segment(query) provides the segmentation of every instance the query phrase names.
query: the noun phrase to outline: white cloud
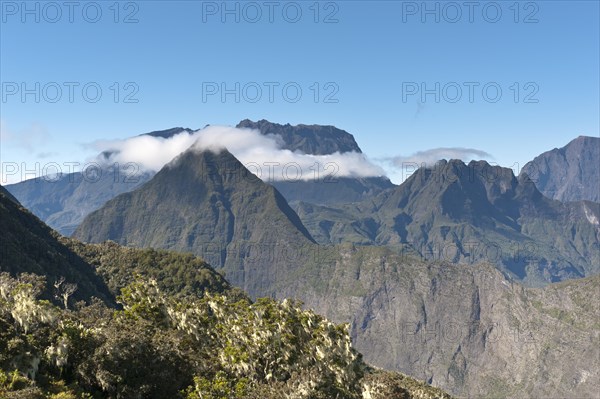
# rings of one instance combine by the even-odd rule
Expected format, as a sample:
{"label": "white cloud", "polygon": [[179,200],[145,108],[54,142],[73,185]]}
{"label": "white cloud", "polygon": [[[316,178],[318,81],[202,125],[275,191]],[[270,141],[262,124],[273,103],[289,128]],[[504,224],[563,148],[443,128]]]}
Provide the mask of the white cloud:
{"label": "white cloud", "polygon": [[252,171],[264,180],[307,180],[314,179],[317,167],[321,177],[334,173],[336,177],[357,176],[355,177],[380,176],[385,174],[382,168],[371,163],[364,154],[354,153],[336,153],[328,155],[312,155],[282,149],[282,137],[271,135],[263,135],[257,130],[236,128],[223,126],[209,126],[191,134],[184,132],[167,139],[147,136],[140,136],[124,140],[95,143],[96,148],[103,151],[109,150],[113,152],[108,162],[135,162],[143,169],[157,171],[179,154],[192,146],[197,149],[217,151],[225,148]]}
{"label": "white cloud", "polygon": [[459,159],[465,161],[476,159],[489,159],[494,157],[490,154],[481,150],[471,148],[457,147],[441,147],[423,151],[419,151],[409,156],[396,156],[391,159],[393,165],[400,168],[407,164],[413,163],[426,167],[433,167],[438,160],[445,159]]}
{"label": "white cloud", "polygon": [[108,161],[110,163],[118,162],[120,164],[131,162],[138,164],[140,168],[146,170],[157,171],[179,154],[192,146],[196,140],[199,132],[195,132],[191,134],[183,132],[168,139],[144,135],[122,140],[104,141],[98,141],[93,144],[94,148],[100,151],[108,151],[112,153]]}
{"label": "white cloud", "polygon": [[419,168],[432,168],[440,160],[444,159],[448,160],[453,159],[459,159],[465,162],[483,159],[489,160],[494,158],[492,155],[485,151],[472,148],[458,147],[440,147],[416,152],[411,155],[399,155],[394,157],[381,159],[382,164],[385,164],[387,168],[390,172],[388,176],[394,183],[399,184],[403,182]]}

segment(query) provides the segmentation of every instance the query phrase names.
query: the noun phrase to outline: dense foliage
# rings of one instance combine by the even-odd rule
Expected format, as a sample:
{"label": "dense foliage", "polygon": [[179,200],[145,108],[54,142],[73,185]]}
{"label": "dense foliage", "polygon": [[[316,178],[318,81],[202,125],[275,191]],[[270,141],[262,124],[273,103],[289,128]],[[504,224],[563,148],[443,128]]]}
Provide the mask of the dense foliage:
{"label": "dense foliage", "polygon": [[106,282],[110,290],[115,296],[119,294],[121,289],[133,282],[137,276],[147,280],[151,279],[157,281],[158,287],[166,294],[183,298],[190,296],[201,296],[205,292],[221,293],[233,298],[241,299],[246,296],[243,291],[230,285],[228,281],[201,258],[188,253],[180,253],[163,250],[130,248],[121,246],[113,242],[109,241],[99,244],[85,244],[73,239],[61,237],[60,241],[78,256],[85,260]]}
{"label": "dense foliage", "polygon": [[[3,272],[0,276],[0,396],[10,398],[184,398],[188,399],[269,398],[372,398],[449,397],[441,392],[399,374],[371,373],[351,344],[346,325],[336,325],[291,301],[276,302],[270,299],[261,299],[253,303],[245,299],[234,301],[223,295],[207,293],[201,297],[178,299],[162,292],[155,281],[137,280],[125,287],[118,299],[124,310],[114,310],[97,301],[89,305],[80,304],[73,310],[63,309],[37,297],[45,285],[42,277],[24,274],[14,278]],[[405,382],[411,382],[425,396],[411,396]]]}

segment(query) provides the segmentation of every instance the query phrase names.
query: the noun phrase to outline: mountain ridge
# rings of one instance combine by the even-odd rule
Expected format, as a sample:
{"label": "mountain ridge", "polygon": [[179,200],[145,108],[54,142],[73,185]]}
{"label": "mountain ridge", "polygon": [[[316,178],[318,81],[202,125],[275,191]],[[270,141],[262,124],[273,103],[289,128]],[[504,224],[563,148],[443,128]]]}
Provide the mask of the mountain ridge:
{"label": "mountain ridge", "polygon": [[395,247],[402,251],[411,248],[422,254],[429,253],[436,259],[471,263],[493,257],[486,252],[500,251],[495,263],[518,279],[529,280],[527,284],[540,285],[566,278],[581,277],[599,272],[597,265],[600,260],[600,228],[596,222],[600,215],[600,204],[589,202],[561,203],[544,197],[529,179],[514,176],[511,169],[490,165],[484,161],[472,161],[468,165],[459,160],[439,161],[434,168],[418,170],[401,185],[360,203],[327,208],[303,204],[298,206],[297,211],[313,236],[319,238],[321,243],[338,243],[347,242],[365,245],[385,245]]}
{"label": "mountain ridge", "polygon": [[[74,233],[74,237],[86,242],[101,242],[109,239],[124,245],[169,249],[190,252],[203,257],[211,264],[225,272],[228,280],[254,295],[258,289],[254,284],[267,285],[274,277],[266,270],[257,269],[258,264],[277,258],[282,274],[289,266],[283,260],[290,256],[289,251],[315,245],[314,241],[296,214],[277,190],[258,179],[225,149],[217,154],[211,151],[200,151],[192,147],[164,167],[146,184],[131,192],[120,195],[109,201],[100,209],[91,213]],[[252,270],[259,274],[251,278],[246,274]]]}
{"label": "mountain ridge", "polygon": [[550,198],[565,201],[589,200],[595,202],[600,202],[600,172],[598,166],[600,162],[600,137],[579,136],[563,147],[544,152],[523,166],[521,175],[527,175],[536,185],[543,194]]}
{"label": "mountain ridge", "polygon": [[258,130],[264,135],[272,134],[281,136],[283,140],[284,148],[293,151],[301,151],[306,154],[321,155],[327,155],[337,152],[341,153],[348,152],[352,152],[362,153],[362,151],[356,142],[353,135],[344,130],[335,127],[331,125],[303,125],[305,124],[293,125],[287,124],[283,125],[270,122],[264,119],[254,122],[248,119],[244,119],[235,126],[238,128],[246,128]]}

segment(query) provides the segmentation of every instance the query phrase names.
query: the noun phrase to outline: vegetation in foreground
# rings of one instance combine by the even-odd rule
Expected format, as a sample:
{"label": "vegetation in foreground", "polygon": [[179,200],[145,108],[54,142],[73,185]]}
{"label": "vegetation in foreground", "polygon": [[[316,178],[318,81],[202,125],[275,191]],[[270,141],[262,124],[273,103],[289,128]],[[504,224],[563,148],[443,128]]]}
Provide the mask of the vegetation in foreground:
{"label": "vegetation in foreground", "polygon": [[82,301],[69,309],[38,298],[45,286],[44,278],[31,274],[22,274],[16,278],[2,272],[0,281],[0,396],[8,398],[154,398],[219,399],[240,398],[257,399],[304,398],[308,399],[333,398],[449,398],[443,392],[397,373],[380,372],[369,369],[352,346],[346,325],[336,325],[308,310],[303,310],[299,303],[287,300],[280,303],[270,299],[260,299],[253,303],[246,299],[232,300],[223,295],[208,292],[200,297],[177,298],[164,294],[154,280],[136,280],[123,289],[118,299],[123,309],[111,309],[98,300],[86,306]]}

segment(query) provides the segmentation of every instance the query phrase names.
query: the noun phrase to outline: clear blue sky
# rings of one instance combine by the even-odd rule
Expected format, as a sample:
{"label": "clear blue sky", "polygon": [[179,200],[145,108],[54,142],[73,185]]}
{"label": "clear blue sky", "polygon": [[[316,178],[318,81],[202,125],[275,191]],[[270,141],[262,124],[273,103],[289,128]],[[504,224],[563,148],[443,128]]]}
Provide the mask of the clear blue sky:
{"label": "clear blue sky", "polygon": [[[372,158],[381,159],[441,147],[469,147],[492,154],[491,160],[506,166],[523,164],[542,151],[562,146],[578,135],[599,135],[599,1],[581,1],[496,2],[473,2],[472,9],[460,2],[427,2],[427,11],[421,2],[380,1],[298,2],[227,2],[231,13],[223,13],[222,2],[168,1],[111,2],[76,2],[71,10],[62,3],[2,1],[0,55],[2,143],[0,154],[3,162],[59,162],[82,161],[96,151],[84,146],[99,139],[123,138],[144,132],[178,126],[198,128],[208,124],[236,124],[240,119],[266,119],[282,123],[332,124],[353,133],[362,149]],[[223,83],[233,91],[239,81],[239,102],[229,93],[223,102],[220,93],[210,94]],[[435,87],[439,83],[439,103],[431,93],[422,98],[409,90]],[[298,102],[292,102],[297,86],[303,90]],[[102,95],[94,104],[95,88],[102,88]],[[497,86],[503,91],[497,102],[493,102]],[[33,92],[22,98],[23,84]],[[469,84],[474,85],[472,103],[469,98]],[[261,86],[262,96],[257,98],[256,85]],[[273,87],[273,100],[269,99],[269,84]],[[72,102],[69,96],[69,85],[74,88]],[[87,98],[81,90],[88,83]],[[488,83],[487,98],[481,90]],[[55,86],[62,87],[59,100]],[[463,96],[457,99],[457,85]]]}

